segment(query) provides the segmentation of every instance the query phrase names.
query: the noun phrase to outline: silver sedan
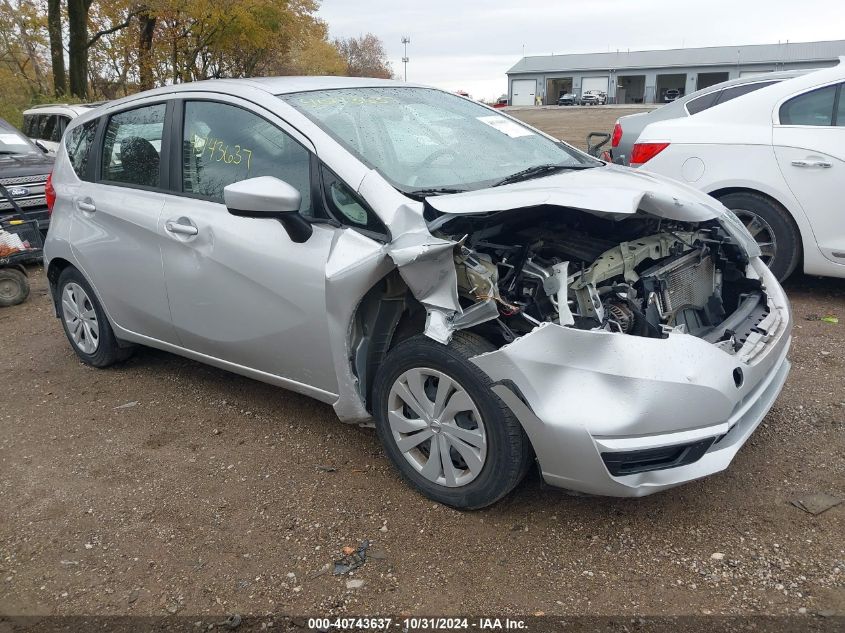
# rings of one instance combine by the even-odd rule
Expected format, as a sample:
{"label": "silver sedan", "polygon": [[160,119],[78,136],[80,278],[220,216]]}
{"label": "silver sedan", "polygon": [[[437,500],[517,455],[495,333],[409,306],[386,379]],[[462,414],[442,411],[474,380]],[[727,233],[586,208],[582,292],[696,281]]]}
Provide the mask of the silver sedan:
{"label": "silver sedan", "polygon": [[112,102],[71,122],[46,191],[53,213],[44,257],[58,317],[76,354],[87,364],[103,368],[128,357],[138,345],[159,348],[317,398],[332,405],[343,422],[375,425],[387,456],[407,481],[430,498],[456,507],[483,508],[509,493],[535,462],[547,483],[589,493],[624,496],[646,495],[724,469],[770,408],[788,374],[791,318],[786,298],[741,222],[712,198],[669,180],[603,163],[498,111],[441,90],[378,80],[339,78],[269,78],[174,85]]}

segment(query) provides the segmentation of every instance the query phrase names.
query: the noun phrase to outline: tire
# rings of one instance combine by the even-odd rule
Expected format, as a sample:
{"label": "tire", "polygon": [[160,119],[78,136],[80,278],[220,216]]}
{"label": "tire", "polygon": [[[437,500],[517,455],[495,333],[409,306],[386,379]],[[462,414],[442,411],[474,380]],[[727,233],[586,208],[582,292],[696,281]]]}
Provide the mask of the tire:
{"label": "tire", "polygon": [[[525,476],[532,462],[533,453],[528,439],[519,422],[505,404],[491,391],[492,381],[468,358],[496,349],[480,337],[472,333],[458,332],[447,347],[420,334],[398,344],[388,355],[377,372],[373,396],[377,432],[389,459],[407,482],[430,499],[455,508],[476,509],[491,505],[509,493]],[[421,400],[413,398],[413,383],[430,408],[426,420],[407,404],[409,395],[419,409]],[[445,404],[437,413],[436,394],[442,384],[448,397],[442,398]],[[431,454],[436,441],[437,454]]]}
{"label": "tire", "polygon": [[57,285],[57,300],[61,323],[73,350],[84,363],[99,368],[105,368],[128,358],[134,350],[132,346],[121,346],[116,338],[106,315],[90,285],[79,271],[72,267],[68,267],[60,274]]}
{"label": "tire", "polygon": [[764,196],[749,192],[730,193],[719,198],[720,202],[733,211],[748,228],[760,245],[764,261],[779,281],[783,281],[793,273],[800,261],[802,249],[800,235],[796,226],[789,213],[778,203]]}
{"label": "tire", "polygon": [[0,307],[8,307],[20,304],[26,300],[30,293],[30,287],[27,275],[15,268],[0,268]]}

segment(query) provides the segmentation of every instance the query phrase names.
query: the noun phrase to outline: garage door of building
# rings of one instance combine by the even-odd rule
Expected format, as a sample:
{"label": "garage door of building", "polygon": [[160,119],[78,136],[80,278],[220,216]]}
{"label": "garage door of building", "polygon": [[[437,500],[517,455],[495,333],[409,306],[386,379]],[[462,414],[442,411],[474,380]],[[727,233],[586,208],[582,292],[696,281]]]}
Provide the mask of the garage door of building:
{"label": "garage door of building", "polygon": [[603,76],[601,77],[586,77],[582,79],[581,86],[581,95],[582,95],[589,91],[599,91],[607,94],[608,90],[608,76]]}
{"label": "garage door of building", "polygon": [[535,105],[537,82],[533,80],[514,80],[512,83],[512,96],[511,105],[518,106]]}

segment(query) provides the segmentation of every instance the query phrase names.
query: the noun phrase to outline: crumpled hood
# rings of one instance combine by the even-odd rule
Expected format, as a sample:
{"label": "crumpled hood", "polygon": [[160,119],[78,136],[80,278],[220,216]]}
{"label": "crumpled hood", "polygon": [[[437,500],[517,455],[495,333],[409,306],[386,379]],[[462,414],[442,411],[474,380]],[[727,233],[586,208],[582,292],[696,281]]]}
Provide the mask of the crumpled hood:
{"label": "crumpled hood", "polygon": [[503,186],[462,193],[428,197],[425,202],[438,211],[451,215],[478,214],[545,205],[578,209],[600,215],[627,216],[641,210],[659,217],[681,221],[698,222],[720,217],[726,210],[718,201],[696,189],[656,174],[614,165],[582,170],[573,170]]}

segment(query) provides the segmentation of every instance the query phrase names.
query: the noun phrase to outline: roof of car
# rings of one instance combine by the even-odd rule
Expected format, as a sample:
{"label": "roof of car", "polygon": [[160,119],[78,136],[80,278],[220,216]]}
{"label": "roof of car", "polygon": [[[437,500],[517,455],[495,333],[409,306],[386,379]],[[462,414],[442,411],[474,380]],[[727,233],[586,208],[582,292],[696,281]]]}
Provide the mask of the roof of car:
{"label": "roof of car", "polygon": [[738,131],[745,132],[759,128],[758,124],[770,125],[775,114],[775,106],[782,100],[801,93],[845,79],[845,57],[842,57],[838,66],[823,69],[779,82],[701,112],[691,117],[685,117],[659,121],[649,124],[640,135],[640,142],[648,141],[656,135],[661,138],[682,131],[689,131],[699,134],[709,134],[711,129]]}
{"label": "roof of car", "polygon": [[105,103],[105,101],[71,104],[64,103],[48,104],[43,104],[34,106],[24,111],[24,114],[34,114],[38,113],[43,114],[60,113],[70,111],[77,115],[85,113]]}
{"label": "roof of car", "polygon": [[168,87],[173,91],[181,91],[207,87],[211,85],[218,86],[222,84],[239,84],[248,85],[262,89],[273,94],[284,94],[307,91],[335,89],[371,87],[420,87],[414,84],[409,84],[401,81],[371,78],[324,76],[284,76],[280,77],[267,77],[224,79],[215,79],[183,84]]}

